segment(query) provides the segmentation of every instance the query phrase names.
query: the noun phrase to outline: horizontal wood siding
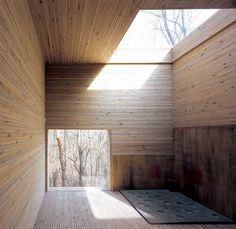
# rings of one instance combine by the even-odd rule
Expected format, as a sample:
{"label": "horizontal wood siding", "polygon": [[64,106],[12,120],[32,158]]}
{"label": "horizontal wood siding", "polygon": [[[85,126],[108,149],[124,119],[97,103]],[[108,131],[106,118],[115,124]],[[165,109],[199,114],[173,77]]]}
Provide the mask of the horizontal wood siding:
{"label": "horizontal wood siding", "polygon": [[236,95],[236,79],[235,75],[236,69],[236,45],[235,41],[236,33],[236,22],[223,30],[181,58],[174,62],[173,67],[173,87],[174,95],[173,97],[174,127],[215,125],[234,124],[236,123],[236,105],[235,101]]}
{"label": "horizontal wood siding", "polygon": [[[59,128],[100,129],[107,129],[111,130],[112,147],[111,145],[112,155],[167,155],[166,160],[172,156],[172,90],[171,65],[163,64],[165,65],[47,65],[46,70],[46,116],[48,129]],[[120,78],[125,75],[128,77],[124,84],[127,86],[137,83],[140,79],[140,75],[145,74],[148,76],[145,82],[139,89],[113,90],[106,89],[96,90],[88,90],[91,84],[100,73],[108,66],[107,76],[114,77],[114,84],[119,83]]]}
{"label": "horizontal wood siding", "polygon": [[44,138],[45,128],[44,124],[45,112],[45,104],[44,93],[45,89],[44,80],[44,62],[32,20],[28,4],[26,0],[16,1],[11,0],[0,2],[0,229],[19,228],[25,229],[32,228],[35,220],[44,194],[45,186],[45,169]]}
{"label": "horizontal wood siding", "polygon": [[220,212],[232,218],[236,219],[236,183],[235,185],[236,177],[236,137],[235,133],[236,115],[236,50],[235,36],[236,38],[236,23],[233,23],[206,41],[183,56],[173,63],[173,103],[174,110],[173,114],[174,124],[174,166],[175,176],[179,182],[181,190],[186,194],[215,210]]}
{"label": "horizontal wood siding", "polygon": [[224,10],[220,10],[218,11],[206,21],[197,28],[192,32],[184,39],[173,47],[172,52],[172,58],[173,62],[194,48],[203,43],[208,39],[210,38],[224,29],[228,26],[236,21],[236,9],[226,9]]}

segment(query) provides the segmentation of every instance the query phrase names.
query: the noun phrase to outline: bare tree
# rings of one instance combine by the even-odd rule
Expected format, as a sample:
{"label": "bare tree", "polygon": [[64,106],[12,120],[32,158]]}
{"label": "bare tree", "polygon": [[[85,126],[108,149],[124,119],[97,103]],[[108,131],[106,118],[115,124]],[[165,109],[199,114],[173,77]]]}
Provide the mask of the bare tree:
{"label": "bare tree", "polygon": [[158,11],[144,11],[145,13],[150,14],[153,16],[150,20],[150,22],[152,25],[154,30],[160,31],[165,38],[165,39],[171,47],[178,43],[181,40],[185,37],[190,29],[190,26],[192,22],[192,10],[174,10],[168,11],[164,10],[160,10]]}
{"label": "bare tree", "polygon": [[61,171],[61,175],[62,185],[64,188],[66,185],[66,157],[64,156],[63,149],[60,137],[57,130],[55,130],[55,134],[58,147],[58,156],[60,163],[61,169],[60,167]]}
{"label": "bare tree", "polygon": [[53,135],[49,130],[49,176],[50,186],[82,186],[107,185],[108,169],[108,152],[107,131],[73,130],[59,130],[53,132]]}
{"label": "bare tree", "polygon": [[99,142],[98,151],[95,170],[95,173],[96,179],[99,175],[100,167],[100,163],[102,151],[107,143],[107,141],[103,141],[104,137],[105,139],[105,134],[107,134],[103,131],[104,132],[100,132],[98,135],[98,138]]}

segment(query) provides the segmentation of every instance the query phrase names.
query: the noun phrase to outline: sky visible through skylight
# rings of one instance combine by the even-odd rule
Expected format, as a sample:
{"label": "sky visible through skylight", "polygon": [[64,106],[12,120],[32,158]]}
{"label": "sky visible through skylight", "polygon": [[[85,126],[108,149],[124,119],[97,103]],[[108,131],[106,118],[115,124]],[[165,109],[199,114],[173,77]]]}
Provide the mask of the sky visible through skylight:
{"label": "sky visible through skylight", "polygon": [[[218,11],[216,10],[159,10],[145,11],[143,10],[138,13],[136,17],[109,61],[109,63],[156,63],[165,61],[169,54],[171,48],[179,42],[191,32],[198,27],[215,13]],[[137,90],[141,89],[156,67],[156,65],[106,65],[89,87],[88,90]],[[133,74],[133,67],[136,73],[139,67],[138,73]]]}
{"label": "sky visible through skylight", "polygon": [[215,9],[205,10],[207,9],[195,9],[193,10],[143,10],[139,11],[139,12],[117,48],[118,50],[127,49],[137,49],[170,48],[177,44],[180,41],[214,14],[218,11]]}

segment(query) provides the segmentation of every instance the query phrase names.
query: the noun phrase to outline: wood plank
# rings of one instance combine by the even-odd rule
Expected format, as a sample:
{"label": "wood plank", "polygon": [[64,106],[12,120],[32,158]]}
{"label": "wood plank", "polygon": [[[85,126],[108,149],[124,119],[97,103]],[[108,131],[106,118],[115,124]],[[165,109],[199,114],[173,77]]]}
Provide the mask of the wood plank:
{"label": "wood plank", "polygon": [[217,12],[205,22],[196,29],[191,33],[184,39],[172,48],[172,60],[173,62],[190,51],[198,46],[224,29],[228,26],[236,21],[236,9],[227,9],[223,10],[220,10]]}
{"label": "wood plank", "polygon": [[[141,65],[137,64],[123,65],[114,65],[83,64],[79,65],[47,65],[46,70],[46,124],[48,129],[66,128],[79,129],[109,129],[111,137],[111,151],[113,156],[122,156],[132,155],[134,164],[139,165],[138,158],[146,159],[143,155],[148,155],[151,157],[159,159],[165,156],[169,158],[173,157],[172,152],[172,92],[171,65],[167,64],[151,65]],[[92,82],[99,77],[101,77],[101,73],[113,77],[115,85],[125,75],[125,84],[136,83],[146,75],[144,84],[138,89],[122,89],[117,90],[101,89],[88,90]],[[117,175],[117,168],[113,166],[112,173],[112,189],[119,186],[118,180],[113,177]],[[147,174],[148,161],[143,161],[146,166],[142,166],[143,173]],[[166,174],[167,170],[163,169],[163,178]],[[159,184],[163,185],[164,177]],[[145,178],[148,183],[148,174]],[[120,180],[124,179],[123,173]],[[155,187],[154,182],[152,187]],[[140,183],[144,182],[143,179]]]}
{"label": "wood plank", "polygon": [[110,1],[102,0],[98,1],[90,0],[75,0],[53,1],[49,0],[45,1],[40,1],[28,0],[34,22],[41,45],[44,55],[46,63],[104,63],[108,61],[139,10],[142,0],[127,1],[125,0],[114,0]]}
{"label": "wood plank", "polygon": [[[170,153],[172,137],[171,131],[172,115],[172,98],[171,65],[101,65],[83,64],[81,65],[47,65],[46,72],[46,108],[47,128],[64,128],[107,129],[111,130],[112,142],[112,150],[116,154],[135,154],[135,146],[138,155],[143,154]],[[112,90],[88,90],[91,83],[98,77],[106,69],[104,74],[115,75],[114,80],[115,82],[120,80],[120,76],[126,75],[125,83],[129,80],[137,82],[142,75],[149,74],[144,84],[140,89]],[[146,89],[148,84],[153,90]],[[152,145],[153,149],[144,147]],[[123,153],[121,149],[123,146]]]}
{"label": "wood plank", "polygon": [[0,1],[0,106],[0,165],[0,228],[32,228],[44,195],[44,182],[45,178],[44,169],[45,149],[44,151],[45,107],[45,101],[44,62],[39,43],[33,23],[27,0],[15,1]]}
{"label": "wood plank", "polygon": [[28,0],[34,22],[43,52],[45,59],[47,63],[107,63],[111,57],[111,62],[122,63],[122,62],[131,63],[148,63],[170,62],[170,55],[160,54],[155,55],[155,51],[149,51],[149,57],[144,59],[142,54],[134,55],[136,51],[129,52],[119,51],[112,57],[113,54],[120,42],[139,10],[144,9],[176,9],[183,8],[192,9],[214,8],[218,9],[223,8],[235,8],[235,3],[231,0],[212,0],[198,1],[190,0],[186,1],[166,0],[135,0],[131,1],[123,0],[101,0],[97,1],[91,0],[66,0],[60,1],[46,0],[42,1]]}
{"label": "wood plank", "polygon": [[35,224],[34,229],[57,228],[72,228],[70,229],[82,228],[91,229],[98,228],[121,229],[119,228],[127,229],[131,228],[138,229],[142,228],[145,229],[215,229],[235,229],[235,225],[213,224],[187,224],[169,225],[165,224],[161,225],[152,225],[148,224],[119,192],[114,192],[94,190],[79,191],[66,189],[65,191],[50,191],[46,194],[38,216]]}
{"label": "wood plank", "polygon": [[164,188],[167,178],[172,177],[173,154],[163,154],[161,155],[142,155],[136,156],[138,155],[132,156],[122,155],[113,156],[113,190],[130,189],[147,189]]}
{"label": "wood plank", "polygon": [[196,126],[215,125],[236,124],[236,108],[235,104],[236,90],[236,81],[235,74],[236,66],[235,62],[236,58],[236,46],[235,42],[236,30],[236,23],[233,23],[217,34],[190,52],[173,63],[173,98],[174,126],[179,127]]}

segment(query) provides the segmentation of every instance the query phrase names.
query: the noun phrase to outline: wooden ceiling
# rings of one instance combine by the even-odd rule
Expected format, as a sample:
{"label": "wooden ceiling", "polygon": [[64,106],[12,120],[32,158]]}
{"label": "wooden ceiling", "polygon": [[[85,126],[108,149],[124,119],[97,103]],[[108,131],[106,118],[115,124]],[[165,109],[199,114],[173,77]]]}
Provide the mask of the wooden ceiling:
{"label": "wooden ceiling", "polygon": [[41,46],[46,63],[106,63],[110,58],[133,20],[140,9],[150,9],[191,8],[231,8],[235,7],[234,0],[207,0],[203,1],[189,0],[101,0],[28,0],[29,5]]}

